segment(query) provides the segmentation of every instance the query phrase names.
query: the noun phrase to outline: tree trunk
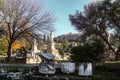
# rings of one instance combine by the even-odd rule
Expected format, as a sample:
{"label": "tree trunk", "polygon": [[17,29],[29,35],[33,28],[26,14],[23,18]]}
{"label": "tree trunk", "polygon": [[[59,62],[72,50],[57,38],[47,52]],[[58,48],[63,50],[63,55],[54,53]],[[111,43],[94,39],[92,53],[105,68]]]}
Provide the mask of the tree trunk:
{"label": "tree trunk", "polygon": [[23,55],[24,53],[23,60],[24,58],[24,63],[26,63],[27,53],[27,52],[25,48],[23,48],[24,52]]}
{"label": "tree trunk", "polygon": [[99,35],[105,42],[108,46],[111,51],[112,49],[113,54],[114,52],[115,57],[115,61],[118,61],[119,56],[119,52],[116,52],[114,48],[112,46],[108,41],[108,40],[101,35],[99,33]]}
{"label": "tree trunk", "polygon": [[11,57],[11,49],[12,45],[13,44],[9,43],[7,52],[7,56],[6,61],[9,62]]}
{"label": "tree trunk", "polygon": [[119,59],[119,53],[116,53],[115,56],[115,61],[118,61]]}

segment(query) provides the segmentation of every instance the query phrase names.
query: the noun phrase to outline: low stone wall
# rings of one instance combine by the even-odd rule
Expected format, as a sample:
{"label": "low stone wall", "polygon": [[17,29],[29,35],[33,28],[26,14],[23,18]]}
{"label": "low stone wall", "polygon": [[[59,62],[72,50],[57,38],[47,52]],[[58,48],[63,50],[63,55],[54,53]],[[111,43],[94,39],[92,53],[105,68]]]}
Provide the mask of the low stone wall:
{"label": "low stone wall", "polygon": [[40,64],[8,64],[0,63],[0,67],[5,66],[24,66],[29,67],[38,66]]}

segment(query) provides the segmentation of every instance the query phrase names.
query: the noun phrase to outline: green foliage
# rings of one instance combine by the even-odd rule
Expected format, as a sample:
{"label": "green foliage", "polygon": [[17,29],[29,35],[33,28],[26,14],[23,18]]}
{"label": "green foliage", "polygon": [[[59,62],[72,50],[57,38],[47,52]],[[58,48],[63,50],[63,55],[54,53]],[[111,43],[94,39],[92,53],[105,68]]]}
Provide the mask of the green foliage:
{"label": "green foliage", "polygon": [[6,53],[8,46],[7,41],[5,41],[5,40],[1,38],[0,41],[0,55],[4,55]]}
{"label": "green foliage", "polygon": [[66,53],[67,51],[67,53],[70,52],[70,42],[66,41],[59,41],[59,45],[60,44],[57,48],[60,54]]}
{"label": "green foliage", "polygon": [[71,58],[73,61],[82,62],[98,62],[103,60],[105,56],[104,55],[104,46],[100,40],[96,39],[95,40],[91,40],[89,43],[85,43],[82,47],[81,45],[76,47],[72,48],[71,53]]}
{"label": "green foliage", "polygon": [[[100,37],[106,45],[106,49],[107,47],[109,51],[110,49],[114,54],[116,58],[117,61],[119,58],[120,46],[117,44],[116,46],[116,42],[118,43],[120,40],[120,0],[114,0],[114,2],[111,1],[113,0],[103,0],[101,1],[97,1],[89,4],[84,7],[84,11],[82,12],[76,11],[76,14],[75,15],[71,15],[69,16],[70,18],[71,23],[78,31],[83,32],[83,34],[89,37],[92,35],[95,35]],[[111,35],[109,36],[110,33],[112,33],[114,37],[114,42],[110,42],[110,39],[108,39],[112,36]]]}

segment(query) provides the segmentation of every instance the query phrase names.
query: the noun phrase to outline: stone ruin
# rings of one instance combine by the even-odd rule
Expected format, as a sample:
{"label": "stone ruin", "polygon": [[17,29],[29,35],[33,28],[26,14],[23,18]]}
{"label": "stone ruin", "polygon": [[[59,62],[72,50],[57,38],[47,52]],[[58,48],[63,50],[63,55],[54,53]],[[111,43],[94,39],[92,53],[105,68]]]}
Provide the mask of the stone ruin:
{"label": "stone ruin", "polygon": [[55,56],[55,60],[62,60],[62,58],[58,51],[55,47],[55,43],[53,37],[53,32],[50,33],[50,38],[46,47],[45,46],[44,44],[43,47],[46,48],[46,52],[41,52],[43,51],[38,50],[38,44],[36,39],[33,40],[33,49],[31,54],[27,54],[26,64],[27,63],[40,63],[41,62],[41,58],[37,55],[35,54],[38,53],[47,53],[45,54],[49,53],[53,54]]}

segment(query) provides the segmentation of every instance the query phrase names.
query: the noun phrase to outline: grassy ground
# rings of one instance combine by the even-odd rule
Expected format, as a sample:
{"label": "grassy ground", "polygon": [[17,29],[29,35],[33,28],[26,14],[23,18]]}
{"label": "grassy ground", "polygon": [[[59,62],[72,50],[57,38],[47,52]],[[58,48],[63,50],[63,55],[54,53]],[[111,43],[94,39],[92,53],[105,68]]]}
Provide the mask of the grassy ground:
{"label": "grassy ground", "polygon": [[100,64],[96,66],[95,74],[94,77],[95,75],[95,80],[120,80],[120,62],[105,62],[107,63]]}
{"label": "grassy ground", "polygon": [[[96,65],[95,71],[94,74],[94,78],[91,79],[94,80],[120,80],[120,62],[119,61],[117,62],[108,62]],[[57,76],[62,77],[68,77],[69,79],[70,80],[89,80],[92,78],[90,77],[87,78],[78,76],[78,72],[74,73],[76,74],[66,75],[68,74],[62,74],[58,73],[60,74],[57,73]],[[30,67],[20,66],[4,66],[0,67],[1,68],[14,69],[12,70],[21,69],[27,69]]]}
{"label": "grassy ground", "polygon": [[70,79],[68,80],[120,80],[120,62],[106,62],[108,63],[104,63],[96,65],[95,71],[94,72],[94,76],[92,77],[84,77],[78,76],[78,72],[77,72],[73,74],[67,75],[68,74],[63,74],[59,73],[59,75],[57,72],[56,76],[61,77],[66,77]]}

